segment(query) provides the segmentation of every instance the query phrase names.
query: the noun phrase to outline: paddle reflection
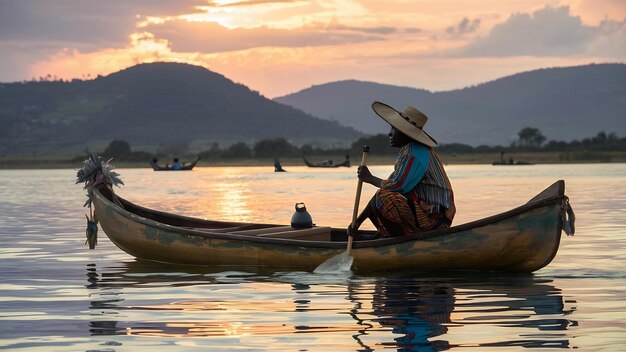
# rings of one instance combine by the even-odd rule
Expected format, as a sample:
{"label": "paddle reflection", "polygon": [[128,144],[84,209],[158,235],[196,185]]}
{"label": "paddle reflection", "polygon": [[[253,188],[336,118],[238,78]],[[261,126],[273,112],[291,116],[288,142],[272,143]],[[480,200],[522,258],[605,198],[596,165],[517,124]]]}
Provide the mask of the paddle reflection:
{"label": "paddle reflection", "polygon": [[[551,281],[528,276],[466,274],[458,275],[446,274],[412,273],[383,277],[352,276],[335,280],[310,273],[282,273],[245,269],[225,271],[221,268],[189,266],[172,266],[134,261],[112,268],[104,268],[99,274],[94,264],[87,267],[87,286],[93,299],[90,307],[99,318],[90,323],[89,332],[94,335],[126,335],[168,337],[271,336],[276,338],[288,336],[301,348],[328,346],[335,350],[373,350],[377,349],[418,350],[446,350],[454,347],[501,346],[571,348],[567,330],[577,322],[568,318],[575,310],[566,306],[562,293]],[[296,338],[303,332],[308,337]]]}

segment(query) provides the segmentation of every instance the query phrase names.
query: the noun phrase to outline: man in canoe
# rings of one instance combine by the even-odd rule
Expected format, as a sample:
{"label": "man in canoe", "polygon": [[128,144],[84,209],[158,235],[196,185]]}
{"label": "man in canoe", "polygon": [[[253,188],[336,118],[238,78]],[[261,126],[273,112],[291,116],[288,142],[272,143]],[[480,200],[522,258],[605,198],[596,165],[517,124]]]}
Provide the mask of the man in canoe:
{"label": "man in canoe", "polygon": [[174,158],[173,161],[173,163],[171,167],[172,170],[181,170],[183,165],[180,162],[178,158]]}
{"label": "man in canoe", "polygon": [[371,174],[367,166],[360,166],[357,171],[359,179],[374,186],[379,189],[359,216],[354,226],[348,230],[352,236],[366,219],[370,219],[382,237],[387,237],[408,235],[451,226],[452,221],[456,211],[454,201],[452,188],[443,166],[433,149],[438,143],[423,130],[428,117],[413,106],[408,106],[401,112],[381,102],[374,102],[371,107],[377,115],[390,124],[389,142],[392,147],[400,148],[393,171],[387,179],[381,179]]}

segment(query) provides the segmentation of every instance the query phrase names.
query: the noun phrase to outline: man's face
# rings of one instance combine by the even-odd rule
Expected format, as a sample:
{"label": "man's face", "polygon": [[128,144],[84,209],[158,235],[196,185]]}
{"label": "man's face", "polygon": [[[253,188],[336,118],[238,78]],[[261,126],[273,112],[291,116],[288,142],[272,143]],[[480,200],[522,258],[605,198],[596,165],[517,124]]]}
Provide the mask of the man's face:
{"label": "man's face", "polygon": [[388,134],[389,136],[389,140],[390,146],[395,147],[402,147],[408,142],[408,138],[401,132],[394,127],[391,127],[391,128]]}

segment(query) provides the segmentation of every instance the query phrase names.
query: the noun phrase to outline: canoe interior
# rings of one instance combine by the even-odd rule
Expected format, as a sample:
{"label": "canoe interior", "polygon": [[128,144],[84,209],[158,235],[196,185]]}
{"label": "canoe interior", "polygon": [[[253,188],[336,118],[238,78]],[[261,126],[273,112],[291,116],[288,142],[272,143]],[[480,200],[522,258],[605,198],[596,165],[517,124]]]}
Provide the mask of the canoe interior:
{"label": "canoe interior", "polygon": [[[244,236],[251,236],[261,238],[277,238],[325,242],[347,241],[347,237],[344,229],[338,229],[327,226],[315,226],[311,228],[294,228],[288,225],[274,224],[252,223],[233,222],[209,220],[183,216],[146,208],[135,204],[113,194],[109,188],[99,188],[100,193],[119,207],[131,213],[143,218],[155,221],[156,223],[169,225],[188,230],[193,230],[200,233],[204,232],[214,234],[220,233]],[[366,233],[373,235],[375,231],[367,231]]]}

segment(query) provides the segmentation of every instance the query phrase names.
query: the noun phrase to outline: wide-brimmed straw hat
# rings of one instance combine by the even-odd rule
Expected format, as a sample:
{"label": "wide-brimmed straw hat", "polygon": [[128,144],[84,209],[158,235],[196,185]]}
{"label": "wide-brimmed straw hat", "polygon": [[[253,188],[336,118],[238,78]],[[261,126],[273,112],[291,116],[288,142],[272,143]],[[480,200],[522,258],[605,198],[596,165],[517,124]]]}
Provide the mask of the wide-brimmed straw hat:
{"label": "wide-brimmed straw hat", "polygon": [[429,118],[426,115],[414,107],[410,106],[405,107],[401,113],[390,106],[380,102],[376,101],[372,103],[372,108],[376,114],[392,126],[399,130],[406,135],[418,142],[430,147],[434,147],[438,145],[437,141],[426,133],[423,128]]}

